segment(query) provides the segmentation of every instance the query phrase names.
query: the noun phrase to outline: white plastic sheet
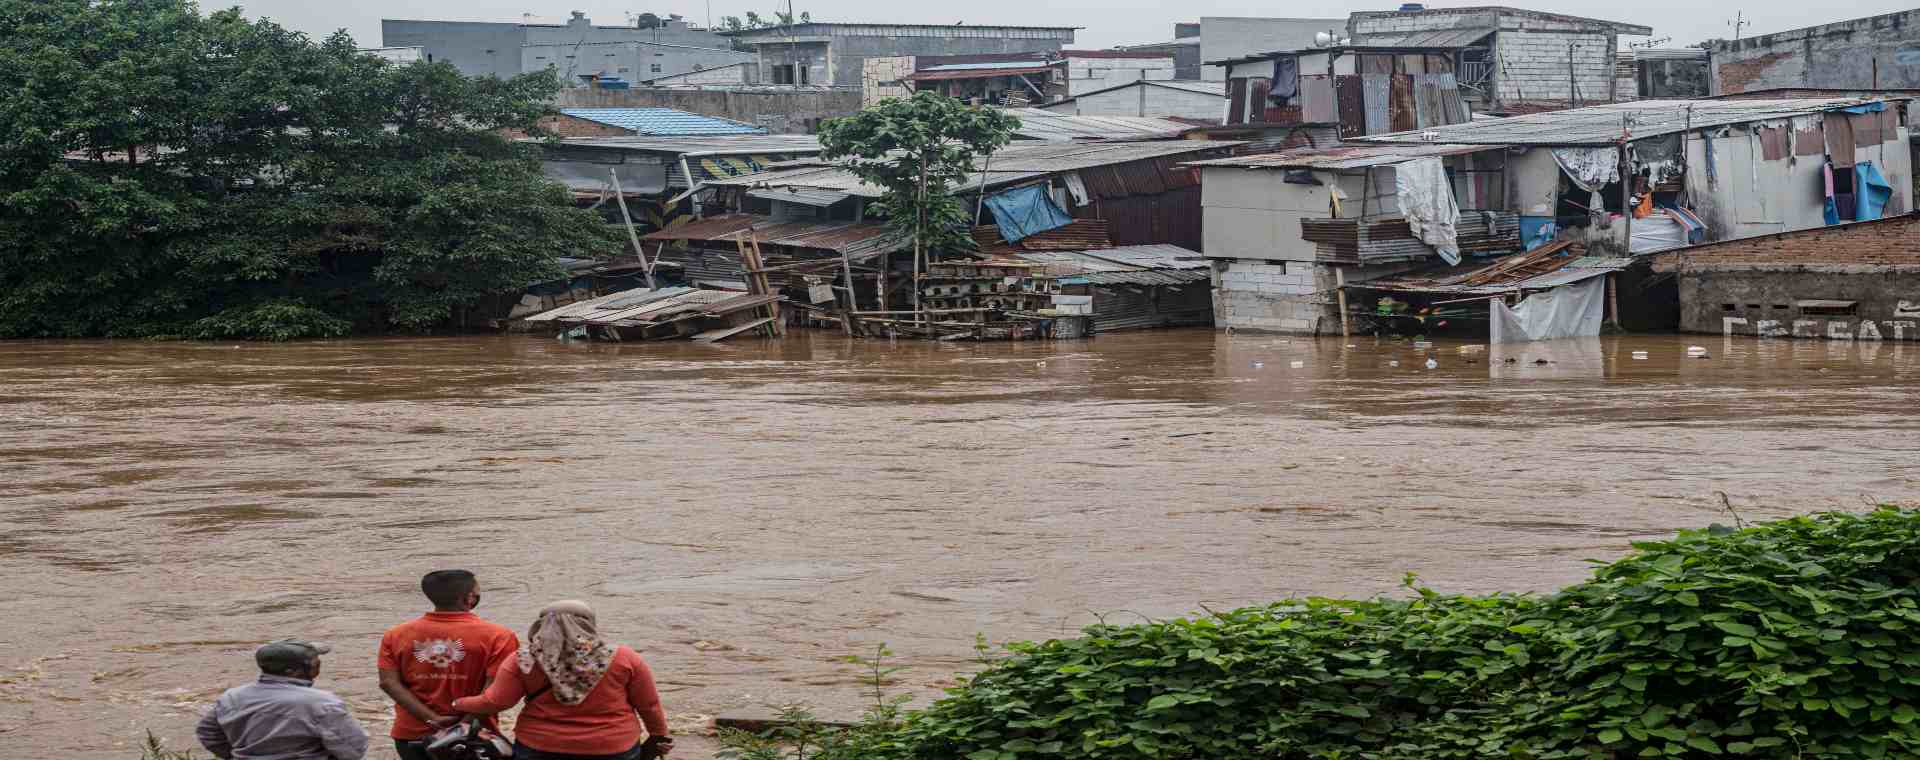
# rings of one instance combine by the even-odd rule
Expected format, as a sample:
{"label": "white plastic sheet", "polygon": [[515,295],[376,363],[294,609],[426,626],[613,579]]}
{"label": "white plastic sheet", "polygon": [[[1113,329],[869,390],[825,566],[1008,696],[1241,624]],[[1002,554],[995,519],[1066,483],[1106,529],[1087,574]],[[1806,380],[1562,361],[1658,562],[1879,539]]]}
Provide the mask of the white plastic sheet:
{"label": "white plastic sheet", "polygon": [[1412,160],[1395,165],[1397,199],[1402,213],[1415,237],[1434,248],[1449,265],[1459,264],[1456,224],[1459,214],[1451,183],[1440,158],[1429,157]]}
{"label": "white plastic sheet", "polygon": [[1630,251],[1635,254],[1670,249],[1684,246],[1688,244],[1686,228],[1664,213],[1656,213],[1646,218],[1632,220]]}
{"label": "white plastic sheet", "polygon": [[1500,299],[1490,301],[1490,339],[1493,344],[1525,342],[1598,335],[1604,316],[1605,277],[1599,273],[1592,278],[1529,296],[1517,306],[1510,308]]}

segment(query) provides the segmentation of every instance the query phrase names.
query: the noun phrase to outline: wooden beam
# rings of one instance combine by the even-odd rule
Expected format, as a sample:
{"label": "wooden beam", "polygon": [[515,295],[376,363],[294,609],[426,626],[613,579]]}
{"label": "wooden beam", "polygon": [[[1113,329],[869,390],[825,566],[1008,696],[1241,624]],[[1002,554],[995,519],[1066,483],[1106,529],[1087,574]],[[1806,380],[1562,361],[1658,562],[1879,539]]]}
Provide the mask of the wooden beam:
{"label": "wooden beam", "polygon": [[651,267],[646,265],[647,260],[626,203],[618,174],[616,169],[609,169],[615,191],[615,195],[625,223],[625,229],[636,254],[641,260],[647,286],[650,291],[658,289],[653,274]]}

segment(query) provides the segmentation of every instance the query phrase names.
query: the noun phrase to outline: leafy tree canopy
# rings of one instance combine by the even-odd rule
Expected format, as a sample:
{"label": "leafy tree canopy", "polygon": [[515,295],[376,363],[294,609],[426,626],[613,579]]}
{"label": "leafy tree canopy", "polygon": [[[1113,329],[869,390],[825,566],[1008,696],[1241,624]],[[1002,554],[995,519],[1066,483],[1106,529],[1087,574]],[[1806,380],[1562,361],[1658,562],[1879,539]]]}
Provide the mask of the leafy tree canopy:
{"label": "leafy tree canopy", "polygon": [[434,326],[479,297],[516,290],[558,274],[556,256],[598,256],[618,248],[596,216],[573,208],[565,191],[544,179],[532,154],[503,135],[506,129],[531,130],[559,84],[549,72],[501,80],[465,77],[444,62],[394,65],[360,53],[343,32],[318,42],[267,21],[247,21],[236,8],[205,15],[188,0],[0,0],[0,135],[0,304],[0,336],[170,336],[283,338]]}
{"label": "leafy tree canopy", "polygon": [[823,122],[820,132],[823,157],[846,160],[849,170],[865,181],[883,189],[884,195],[875,209],[887,216],[889,225],[904,237],[917,237],[929,252],[960,250],[968,245],[967,228],[970,218],[965,207],[953,194],[973,171],[977,158],[1009,143],[1019,120],[996,109],[971,107],[958,100],[924,90],[908,98],[889,98],[852,116]]}

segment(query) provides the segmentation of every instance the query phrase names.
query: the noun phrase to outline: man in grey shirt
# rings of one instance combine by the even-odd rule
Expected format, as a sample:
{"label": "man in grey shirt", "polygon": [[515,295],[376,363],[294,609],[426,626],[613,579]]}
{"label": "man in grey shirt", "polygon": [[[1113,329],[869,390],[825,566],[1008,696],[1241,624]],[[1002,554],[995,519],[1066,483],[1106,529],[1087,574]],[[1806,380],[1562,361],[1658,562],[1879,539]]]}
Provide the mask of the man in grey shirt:
{"label": "man in grey shirt", "polygon": [[324,644],[286,638],[261,646],[254,655],[262,674],[256,682],[227,690],[199,722],[196,733],[200,742],[217,757],[226,760],[363,760],[368,748],[368,736],[341,699],[332,693],[312,687],[320,671],[320,656],[331,650]]}

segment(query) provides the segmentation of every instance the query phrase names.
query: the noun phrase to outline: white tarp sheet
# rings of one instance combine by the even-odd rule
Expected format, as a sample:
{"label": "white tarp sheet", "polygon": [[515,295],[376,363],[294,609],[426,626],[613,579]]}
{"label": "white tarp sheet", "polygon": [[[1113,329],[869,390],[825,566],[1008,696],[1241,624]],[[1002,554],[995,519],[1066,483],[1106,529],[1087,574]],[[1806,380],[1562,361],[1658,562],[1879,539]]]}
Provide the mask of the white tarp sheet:
{"label": "white tarp sheet", "polygon": [[1664,250],[1688,245],[1688,235],[1684,227],[1664,213],[1656,213],[1646,218],[1632,220],[1630,252],[1636,254]]}
{"label": "white tarp sheet", "polygon": [[1456,265],[1460,262],[1456,226],[1459,213],[1451,182],[1440,157],[1428,157],[1395,164],[1397,199],[1402,213],[1415,237],[1434,248],[1449,265]]}
{"label": "white tarp sheet", "polygon": [[1509,308],[1502,299],[1493,299],[1490,303],[1490,339],[1493,344],[1525,342],[1598,335],[1604,316],[1605,272],[1596,272],[1594,277],[1529,296],[1516,307]]}

